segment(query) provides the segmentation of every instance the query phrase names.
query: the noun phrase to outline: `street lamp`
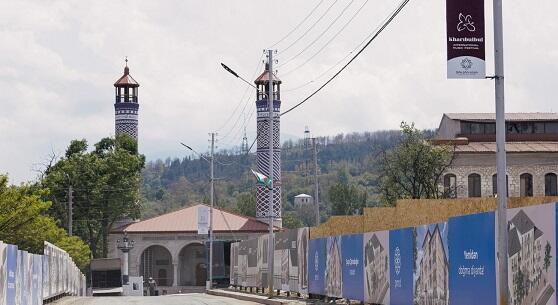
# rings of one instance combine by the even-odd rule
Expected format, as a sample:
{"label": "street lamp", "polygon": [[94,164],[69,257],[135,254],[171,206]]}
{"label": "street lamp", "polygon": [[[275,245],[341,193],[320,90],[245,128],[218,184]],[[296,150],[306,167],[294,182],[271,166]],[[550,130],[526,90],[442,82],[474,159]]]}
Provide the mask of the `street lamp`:
{"label": "street lamp", "polygon": [[[274,113],[273,115],[274,108],[273,101],[274,103],[273,82],[273,50],[267,50],[268,54],[268,91],[267,96],[269,115],[268,113],[269,158],[268,156],[269,164],[269,169],[270,187],[268,209],[269,225],[268,252],[268,291],[270,298],[273,294],[273,290],[274,248],[274,238],[275,238],[273,229],[274,217],[274,212],[273,208],[274,202],[274,179],[273,175],[274,169],[274,141],[273,137],[274,129]],[[228,72],[253,87],[257,89],[257,88],[221,62],[222,67]]]}
{"label": "street lamp", "polygon": [[214,196],[214,151],[215,133],[211,133],[211,149],[210,160],[209,160],[189,146],[181,142],[180,144],[196,154],[205,161],[210,163],[210,204],[209,243],[209,274],[208,278],[207,289],[212,289],[213,279],[213,271],[212,273],[213,265],[213,243],[214,239],[213,232],[213,218]]}
{"label": "street lamp", "polygon": [[124,232],[124,236],[121,242],[118,238],[117,243],[117,248],[123,252],[123,260],[122,281],[123,285],[127,285],[129,282],[129,277],[128,273],[129,267],[129,254],[130,250],[134,248],[134,240],[129,240],[128,235],[127,237],[127,232]]}

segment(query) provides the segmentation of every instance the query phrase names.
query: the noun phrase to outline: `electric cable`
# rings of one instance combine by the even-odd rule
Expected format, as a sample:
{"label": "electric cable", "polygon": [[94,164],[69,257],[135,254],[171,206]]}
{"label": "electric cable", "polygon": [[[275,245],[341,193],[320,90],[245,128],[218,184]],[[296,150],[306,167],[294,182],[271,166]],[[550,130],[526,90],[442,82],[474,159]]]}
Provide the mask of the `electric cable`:
{"label": "electric cable", "polygon": [[354,1],[355,0],[351,0],[325,29],[309,44],[305,47],[298,53],[283,62],[282,64],[278,65],[278,68],[280,68],[287,64],[299,56],[307,50],[312,46],[322,37],[326,34],[333,25],[337,23],[337,22],[344,14]]}
{"label": "electric cable", "polygon": [[[353,15],[333,37],[329,40],[316,52],[312,55],[305,61],[301,64],[292,69],[287,72],[282,74],[282,76],[285,76],[299,69],[303,66],[307,64],[309,62],[319,54],[337,37],[342,33],[345,29],[357,16],[369,1],[370,0],[366,0],[360,7]],[[349,56],[348,55],[343,58],[344,61],[344,59]],[[363,41],[359,46],[362,45]]]}
{"label": "electric cable", "polygon": [[287,38],[301,26],[316,10],[323,2],[325,0],[320,0],[318,3],[303,20],[289,32],[282,38],[267,49],[271,49],[273,48],[277,45],[283,41]]}
{"label": "electric cable", "polygon": [[326,10],[305,32],[298,38],[279,53],[280,54],[281,54],[289,49],[295,44],[299,41],[319,23],[323,18],[338,1],[339,0],[335,0]]}
{"label": "electric cable", "polygon": [[[235,107],[235,109],[231,113],[225,122],[216,130],[217,132],[222,130],[230,121],[237,111],[242,103],[244,102],[245,97],[247,93],[251,88],[250,86],[247,86],[241,98]],[[261,60],[263,56],[263,52],[262,54],[258,60],[258,64],[253,75],[253,79],[258,72],[263,64],[262,60]]]}
{"label": "electric cable", "polygon": [[320,91],[332,81],[353,62],[379,35],[392,21],[401,11],[406,5],[410,0],[403,0],[401,4],[397,8],[388,18],[380,28],[371,38],[359,51],[359,52],[352,57],[344,66],[329,79],[316,90],[307,97],[297,104],[280,114],[282,116],[288,113],[302,105]]}

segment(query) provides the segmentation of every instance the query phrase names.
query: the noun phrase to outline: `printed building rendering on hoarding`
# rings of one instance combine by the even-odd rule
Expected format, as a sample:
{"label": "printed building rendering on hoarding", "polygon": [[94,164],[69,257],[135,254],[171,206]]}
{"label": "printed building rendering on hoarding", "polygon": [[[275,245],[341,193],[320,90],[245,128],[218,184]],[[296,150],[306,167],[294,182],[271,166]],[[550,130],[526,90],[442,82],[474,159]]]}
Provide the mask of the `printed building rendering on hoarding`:
{"label": "printed building rendering on hoarding", "polygon": [[437,305],[444,305],[448,304],[448,263],[445,245],[444,239],[440,231],[440,227],[437,223],[432,230],[428,226],[418,227],[417,230],[426,230],[421,248],[417,252],[422,254],[418,264],[415,284],[414,289],[414,303],[418,305],[426,304]]}
{"label": "printed building rendering on hoarding", "polygon": [[[552,237],[552,225],[547,220],[553,221],[554,207],[549,205],[539,207],[537,213],[528,214],[530,209],[514,209],[510,216],[513,217],[508,222],[509,237],[508,242],[508,283],[510,287],[510,304],[518,305],[529,304],[553,304],[555,289],[552,284],[554,277],[554,247],[555,243]],[[540,226],[544,225],[549,229],[547,234]],[[538,222],[535,217],[539,218]]]}
{"label": "printed building rendering on hoarding", "polygon": [[[367,302],[378,304],[383,304],[389,291],[389,276],[388,249],[385,245],[388,239],[389,232],[377,232],[371,234],[370,238],[366,241],[369,234],[365,234],[364,256],[365,260],[365,298]],[[380,234],[384,235],[382,243],[378,237],[378,236]]]}
{"label": "printed building rendering on hoarding", "polygon": [[[434,143],[453,145],[455,149],[455,157],[451,166],[444,174],[440,182],[440,187],[451,197],[457,198],[474,197],[488,197],[496,195],[496,166],[495,117],[494,113],[445,113],[442,118]],[[506,136],[508,193],[509,197],[548,196],[558,196],[558,113],[506,113]]]}

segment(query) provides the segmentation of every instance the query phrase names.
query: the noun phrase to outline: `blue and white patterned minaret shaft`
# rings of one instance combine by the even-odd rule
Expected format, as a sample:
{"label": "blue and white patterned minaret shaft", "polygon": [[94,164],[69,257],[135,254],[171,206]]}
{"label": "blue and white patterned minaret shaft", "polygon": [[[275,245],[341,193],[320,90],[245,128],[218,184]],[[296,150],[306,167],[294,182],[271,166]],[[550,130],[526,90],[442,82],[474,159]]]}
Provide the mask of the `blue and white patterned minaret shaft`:
{"label": "blue and white patterned minaret shaft", "polygon": [[127,65],[127,58],[126,61],[126,66],[124,69],[124,75],[118,79],[114,85],[115,87],[115,94],[116,98],[114,106],[115,108],[115,135],[123,134],[127,134],[137,140],[138,138],[138,111],[139,107],[138,100],[138,90],[139,84],[133,79],[129,73],[129,68]]}
{"label": "blue and white patterned minaret shaft", "polygon": [[[255,81],[257,88],[257,99],[256,103],[257,111],[257,170],[267,176],[269,176],[269,138],[269,116],[268,101],[267,97],[269,81],[269,74],[267,64],[266,69]],[[281,201],[281,166],[280,133],[280,87],[281,81],[273,73],[273,80],[272,80],[274,96],[273,97],[273,113],[274,117],[273,124],[273,161],[273,209],[276,227],[282,225],[281,215],[282,208]],[[256,209],[256,218],[267,223],[269,220],[269,200],[271,191],[268,187],[257,186]]]}

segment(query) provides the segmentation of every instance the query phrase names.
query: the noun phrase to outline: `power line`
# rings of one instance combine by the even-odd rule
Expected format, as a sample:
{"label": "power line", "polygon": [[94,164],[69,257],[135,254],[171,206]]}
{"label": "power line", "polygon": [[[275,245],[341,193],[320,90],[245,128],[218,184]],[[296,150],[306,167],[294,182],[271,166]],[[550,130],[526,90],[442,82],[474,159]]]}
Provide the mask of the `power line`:
{"label": "power line", "polygon": [[[333,37],[329,40],[316,52],[312,55],[305,61],[301,64],[285,73],[282,74],[282,76],[285,76],[297,70],[309,62],[319,54],[342,32],[343,32],[346,27],[354,20],[369,1],[370,0],[366,0],[360,7],[353,15]],[[343,60],[350,55],[346,55],[342,60]],[[365,39],[359,46],[366,41]],[[328,71],[330,70],[329,68]]]}
{"label": "power line", "polygon": [[[231,113],[227,119],[217,130],[217,131],[221,131],[230,121],[232,118],[236,113],[242,103],[245,102],[244,100],[247,93],[251,88],[250,86],[247,86],[241,98],[235,107],[235,109]],[[261,60],[263,56],[263,52],[262,54],[258,60],[258,64],[253,74],[253,78],[254,78],[260,69],[262,65],[263,64]],[[249,98],[250,100],[251,96],[250,94]],[[244,106],[243,110],[243,112],[245,108]]]}
{"label": "power line", "polygon": [[267,49],[272,49],[277,45],[283,41],[288,37],[302,25],[315,11],[323,2],[325,0],[320,0],[318,3],[303,20],[289,32],[282,38]]}
{"label": "power line", "polygon": [[280,52],[280,54],[286,51],[299,41],[310,31],[314,28],[317,24],[330,10],[337,2],[339,0],[335,0],[326,10],[305,32],[298,38],[284,49]]}
{"label": "power line", "polygon": [[361,49],[358,53],[354,56],[337,72],[327,81],[311,94],[303,100],[297,104],[285,111],[279,116],[281,116],[290,112],[300,106],[311,98],[320,91],[327,85],[332,81],[353,62],[375,39],[391,22],[400,12],[406,5],[410,0],[403,0],[401,4],[397,8],[388,18],[383,24],[380,28],[371,38]]}
{"label": "power line", "polygon": [[354,1],[355,0],[351,0],[342,10],[336,17],[319,35],[309,44],[300,51],[300,52],[286,60],[280,65],[277,67],[279,68],[287,64],[299,56],[318,41],[321,37],[327,33],[332,26],[343,16],[347,9],[351,6]]}

